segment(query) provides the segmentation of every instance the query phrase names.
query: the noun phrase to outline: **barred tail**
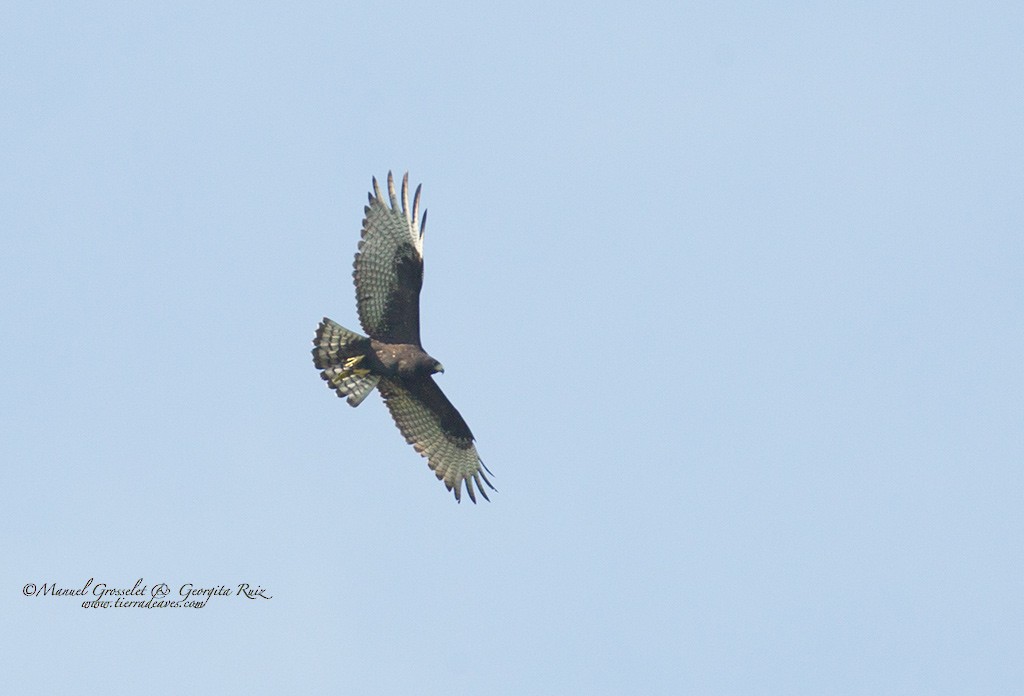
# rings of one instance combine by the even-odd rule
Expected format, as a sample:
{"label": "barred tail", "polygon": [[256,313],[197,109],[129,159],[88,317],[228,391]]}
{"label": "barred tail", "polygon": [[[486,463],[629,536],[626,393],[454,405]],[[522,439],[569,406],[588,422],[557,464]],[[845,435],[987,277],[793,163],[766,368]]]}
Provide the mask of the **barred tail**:
{"label": "barred tail", "polygon": [[380,376],[373,373],[362,364],[370,349],[370,339],[347,329],[325,317],[318,327],[312,352],[315,366],[321,371],[321,376],[337,393],[339,397],[346,397],[349,404],[354,407],[359,405],[377,385]]}

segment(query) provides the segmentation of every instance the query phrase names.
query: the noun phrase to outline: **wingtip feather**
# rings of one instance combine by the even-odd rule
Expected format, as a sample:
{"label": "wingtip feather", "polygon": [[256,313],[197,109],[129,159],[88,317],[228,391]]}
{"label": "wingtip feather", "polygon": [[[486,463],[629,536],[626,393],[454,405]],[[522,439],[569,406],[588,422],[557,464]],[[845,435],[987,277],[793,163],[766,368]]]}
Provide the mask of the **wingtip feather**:
{"label": "wingtip feather", "polygon": [[473,475],[477,482],[477,487],[480,493],[484,499],[490,502],[489,497],[484,487],[481,483],[477,475]]}
{"label": "wingtip feather", "polygon": [[411,221],[415,225],[419,217],[420,199],[422,184],[419,184],[416,188],[414,195],[412,212]]}
{"label": "wingtip feather", "polygon": [[402,211],[408,220],[409,217],[409,211],[408,184],[408,178],[409,180],[408,172],[406,172],[403,177],[401,195],[402,193]]}
{"label": "wingtip feather", "polygon": [[392,210],[399,211],[399,205],[394,183],[393,173],[389,170],[387,181],[389,198]]}

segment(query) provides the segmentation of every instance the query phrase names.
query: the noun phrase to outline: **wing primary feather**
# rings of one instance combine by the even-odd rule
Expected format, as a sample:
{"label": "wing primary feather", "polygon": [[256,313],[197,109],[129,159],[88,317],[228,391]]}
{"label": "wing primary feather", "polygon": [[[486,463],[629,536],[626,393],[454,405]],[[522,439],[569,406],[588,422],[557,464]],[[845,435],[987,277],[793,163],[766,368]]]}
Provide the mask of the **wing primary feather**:
{"label": "wing primary feather", "polygon": [[420,228],[420,237],[422,238],[425,232],[425,228],[427,217],[427,212],[425,209],[424,211]]}
{"label": "wing primary feather", "polygon": [[399,209],[399,205],[395,189],[393,176],[391,171],[389,171],[387,183],[388,185],[388,192],[392,210],[397,212]]}
{"label": "wing primary feather", "polygon": [[422,185],[423,184],[419,184],[416,189],[414,194],[413,207],[411,219],[411,222],[415,225],[419,217],[420,196]]}
{"label": "wing primary feather", "polygon": [[374,192],[370,196],[370,202],[372,203],[375,197],[378,200],[382,200],[382,196],[380,190],[379,185],[375,177],[373,177],[372,181]]}
{"label": "wing primary feather", "polygon": [[474,478],[477,482],[477,486],[481,495],[482,495],[485,500],[489,501],[489,496],[488,496],[484,487],[480,481],[478,474],[474,474]]}
{"label": "wing primary feather", "polygon": [[478,459],[478,461],[482,468],[477,470],[473,475],[477,480],[478,488],[485,499],[489,501],[489,499],[484,488],[484,484],[492,490],[498,491],[497,490],[488,478],[487,473],[493,474],[485,465],[482,460]]}
{"label": "wing primary feather", "polygon": [[476,498],[474,490],[473,481],[472,477],[465,479],[467,491],[472,502],[476,505]]}
{"label": "wing primary feather", "polygon": [[[493,476],[494,476],[493,472],[491,472],[484,462],[480,458],[479,462],[485,471]],[[494,490],[497,490],[492,487],[494,486],[490,487]],[[489,485],[489,480],[488,483]]]}
{"label": "wing primary feather", "polygon": [[[498,491],[497,490],[490,481],[487,477],[483,470],[479,470],[475,473],[478,474],[484,483],[492,490]],[[483,491],[483,485],[480,486],[481,491]]]}
{"label": "wing primary feather", "polygon": [[408,221],[409,218],[409,209],[408,186],[408,172],[406,172],[403,177],[402,184],[402,211]]}

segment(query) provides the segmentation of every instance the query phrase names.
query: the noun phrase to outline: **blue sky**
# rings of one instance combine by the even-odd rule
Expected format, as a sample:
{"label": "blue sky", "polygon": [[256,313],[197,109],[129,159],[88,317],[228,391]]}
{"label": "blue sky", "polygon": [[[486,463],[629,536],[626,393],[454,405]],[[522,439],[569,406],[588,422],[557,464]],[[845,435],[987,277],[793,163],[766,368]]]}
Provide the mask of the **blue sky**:
{"label": "blue sky", "polygon": [[[1024,688],[1022,303],[1024,280],[1024,14],[1017,3],[665,3],[615,4],[177,3],[172,6],[125,3],[10,3],[0,10],[3,149],[0,372],[3,650],[0,667],[16,693],[639,693],[764,694],[1011,693]],[[323,387],[308,352],[322,315],[357,329],[351,266],[370,177],[409,170],[429,210],[421,316],[424,347],[447,366],[438,382],[469,422],[498,489],[491,503],[457,505],[395,429],[377,396],[353,410]],[[24,597],[26,583],[81,587],[90,577],[111,587],[262,584],[273,600],[213,597],[204,609],[83,609],[74,597]]]}

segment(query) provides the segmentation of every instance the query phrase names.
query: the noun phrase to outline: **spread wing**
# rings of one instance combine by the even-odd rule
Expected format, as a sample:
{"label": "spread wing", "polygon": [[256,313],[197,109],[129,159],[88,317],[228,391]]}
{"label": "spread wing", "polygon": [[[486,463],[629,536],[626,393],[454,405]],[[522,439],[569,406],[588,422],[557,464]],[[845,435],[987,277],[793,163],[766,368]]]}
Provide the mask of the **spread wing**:
{"label": "spread wing", "polygon": [[409,207],[408,174],[403,177],[400,203],[396,195],[393,177],[389,171],[387,180],[390,205],[385,204],[375,177],[363,221],[362,236],[355,259],[353,276],[356,288],[358,314],[362,326],[370,337],[386,343],[402,343],[420,346],[419,317],[419,297],[423,276],[422,237],[427,214],[418,222],[420,187],[416,189],[411,212]]}
{"label": "spread wing", "polygon": [[415,380],[380,378],[378,388],[396,424],[408,443],[428,459],[428,465],[454,494],[457,500],[461,502],[461,487],[464,480],[471,500],[476,503],[474,483],[483,497],[489,501],[484,485],[495,490],[486,475],[488,471],[481,461],[473,443],[473,436],[465,421],[430,376]]}

